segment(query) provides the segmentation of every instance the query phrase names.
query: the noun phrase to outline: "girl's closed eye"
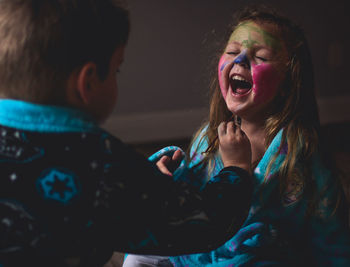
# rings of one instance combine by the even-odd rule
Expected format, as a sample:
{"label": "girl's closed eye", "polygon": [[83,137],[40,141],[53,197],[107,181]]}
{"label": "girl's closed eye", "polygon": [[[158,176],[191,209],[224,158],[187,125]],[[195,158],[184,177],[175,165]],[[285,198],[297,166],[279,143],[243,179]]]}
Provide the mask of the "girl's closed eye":
{"label": "girl's closed eye", "polygon": [[268,59],[264,57],[260,56],[255,56],[256,59],[261,61],[266,62]]}
{"label": "girl's closed eye", "polygon": [[237,51],[227,51],[226,54],[231,55],[237,55],[241,52]]}
{"label": "girl's closed eye", "polygon": [[263,62],[270,61],[272,56],[270,51],[266,49],[258,49],[254,54],[254,56],[255,60],[259,63]]}

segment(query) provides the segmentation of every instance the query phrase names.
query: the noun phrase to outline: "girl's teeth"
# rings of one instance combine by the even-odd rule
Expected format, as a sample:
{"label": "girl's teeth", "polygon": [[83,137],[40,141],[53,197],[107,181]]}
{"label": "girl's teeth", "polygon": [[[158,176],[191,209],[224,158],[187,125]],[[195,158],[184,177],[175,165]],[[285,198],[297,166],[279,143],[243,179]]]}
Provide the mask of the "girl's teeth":
{"label": "girl's teeth", "polygon": [[242,93],[246,92],[252,88],[252,83],[248,81],[244,78],[238,75],[235,75],[231,77],[231,86],[234,91],[234,92],[238,93]]}
{"label": "girl's teeth", "polygon": [[232,80],[236,80],[248,82],[247,80],[240,76],[234,76],[233,75]]}

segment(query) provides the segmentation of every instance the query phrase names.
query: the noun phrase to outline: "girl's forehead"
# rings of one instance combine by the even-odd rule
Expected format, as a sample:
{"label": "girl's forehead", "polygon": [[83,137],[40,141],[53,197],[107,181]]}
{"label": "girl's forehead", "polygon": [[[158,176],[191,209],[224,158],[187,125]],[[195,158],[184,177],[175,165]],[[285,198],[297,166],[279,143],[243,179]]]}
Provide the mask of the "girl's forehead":
{"label": "girl's forehead", "polygon": [[282,46],[282,41],[278,34],[274,25],[266,23],[264,24],[258,24],[251,21],[246,21],[248,22],[243,22],[239,24],[232,33],[227,44],[235,42],[241,44],[245,48],[250,48],[254,46],[265,46],[271,48],[276,51],[280,50]]}

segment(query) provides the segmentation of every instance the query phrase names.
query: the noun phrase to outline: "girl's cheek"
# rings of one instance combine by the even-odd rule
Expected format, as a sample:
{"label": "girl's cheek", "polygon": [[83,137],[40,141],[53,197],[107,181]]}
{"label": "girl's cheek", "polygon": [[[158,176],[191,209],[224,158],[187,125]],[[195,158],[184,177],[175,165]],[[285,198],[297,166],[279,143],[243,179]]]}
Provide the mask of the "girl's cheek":
{"label": "girl's cheek", "polygon": [[252,89],[255,95],[254,102],[259,103],[264,103],[271,100],[275,96],[281,81],[281,77],[273,66],[265,63],[262,63],[258,65],[252,64],[252,77],[254,85]]}
{"label": "girl's cheek", "polygon": [[228,89],[228,72],[225,68],[229,63],[226,59],[225,55],[223,55],[220,59],[218,66],[218,77],[220,89],[224,99],[226,99],[226,97]]}

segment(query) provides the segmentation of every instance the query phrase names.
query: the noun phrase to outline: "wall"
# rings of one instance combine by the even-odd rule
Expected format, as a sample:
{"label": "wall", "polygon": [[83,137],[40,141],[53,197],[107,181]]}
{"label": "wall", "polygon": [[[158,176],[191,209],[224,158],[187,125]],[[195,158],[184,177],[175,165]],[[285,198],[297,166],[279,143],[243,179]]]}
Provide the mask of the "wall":
{"label": "wall", "polygon": [[207,112],[208,102],[207,96],[211,73],[214,69],[213,59],[223,41],[223,35],[234,12],[248,3],[267,3],[274,6],[303,27],[309,42],[313,57],[319,107],[322,123],[341,121],[350,121],[350,96],[348,82],[349,64],[349,18],[346,13],[347,0],[333,1],[308,1],[302,0],[286,1],[210,0],[129,0],[132,25],[132,29],[121,72],[118,77],[119,87],[119,100],[114,114],[104,126],[123,140],[130,143],[151,142],[157,140],[168,140],[190,136],[201,123]]}

